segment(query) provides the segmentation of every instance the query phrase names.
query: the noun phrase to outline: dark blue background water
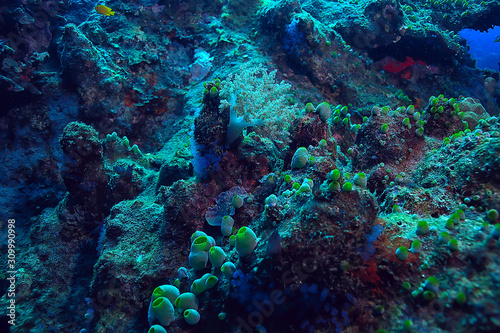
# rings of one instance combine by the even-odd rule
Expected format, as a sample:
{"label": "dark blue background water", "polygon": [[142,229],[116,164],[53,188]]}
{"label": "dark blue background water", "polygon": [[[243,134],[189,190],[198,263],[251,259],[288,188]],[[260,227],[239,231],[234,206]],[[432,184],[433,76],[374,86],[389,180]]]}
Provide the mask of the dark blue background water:
{"label": "dark blue background water", "polygon": [[462,30],[459,34],[466,39],[468,44],[470,47],[470,53],[474,59],[476,59],[478,68],[488,68],[496,70],[500,69],[499,65],[500,59],[500,42],[494,42],[495,38],[500,35],[500,27],[496,25],[496,27],[485,32],[480,32],[475,30],[467,29]]}

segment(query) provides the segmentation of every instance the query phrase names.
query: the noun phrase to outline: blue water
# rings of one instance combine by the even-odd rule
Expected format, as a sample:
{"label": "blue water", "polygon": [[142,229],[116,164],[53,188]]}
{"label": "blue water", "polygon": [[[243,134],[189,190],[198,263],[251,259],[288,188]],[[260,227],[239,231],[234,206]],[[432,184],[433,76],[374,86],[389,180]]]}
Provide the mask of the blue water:
{"label": "blue water", "polygon": [[500,68],[499,61],[500,63],[500,42],[494,42],[495,38],[500,35],[500,26],[497,26],[492,29],[490,29],[486,32],[481,32],[470,29],[464,29],[458,33],[459,35],[467,40],[467,43],[470,47],[470,54],[476,60],[478,68],[487,68],[495,70],[499,70]]}

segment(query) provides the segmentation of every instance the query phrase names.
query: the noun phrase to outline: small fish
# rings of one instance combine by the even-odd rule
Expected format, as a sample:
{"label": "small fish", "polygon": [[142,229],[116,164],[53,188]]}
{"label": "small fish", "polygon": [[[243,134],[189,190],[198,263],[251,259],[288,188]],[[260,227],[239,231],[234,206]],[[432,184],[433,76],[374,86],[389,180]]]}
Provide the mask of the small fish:
{"label": "small fish", "polygon": [[97,5],[95,8],[96,12],[103,15],[107,16],[111,16],[115,14],[115,12],[110,8],[104,5]]}

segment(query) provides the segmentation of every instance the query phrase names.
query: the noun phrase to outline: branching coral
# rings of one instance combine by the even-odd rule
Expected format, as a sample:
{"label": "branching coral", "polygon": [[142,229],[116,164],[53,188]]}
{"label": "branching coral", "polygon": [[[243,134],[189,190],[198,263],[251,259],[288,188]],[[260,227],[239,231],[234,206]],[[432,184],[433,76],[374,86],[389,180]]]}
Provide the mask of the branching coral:
{"label": "branching coral", "polygon": [[282,81],[279,83],[276,82],[276,70],[270,72],[261,65],[254,66],[244,65],[237,74],[230,74],[225,81],[221,83],[221,95],[224,99],[221,103],[221,108],[226,108],[231,99],[233,108],[238,116],[243,116],[247,122],[252,122],[258,119],[262,120],[262,126],[256,126],[253,130],[258,134],[273,140],[279,145],[283,145],[289,143],[289,132],[286,130],[295,118],[298,110],[295,104],[290,103],[288,98],[291,85]]}

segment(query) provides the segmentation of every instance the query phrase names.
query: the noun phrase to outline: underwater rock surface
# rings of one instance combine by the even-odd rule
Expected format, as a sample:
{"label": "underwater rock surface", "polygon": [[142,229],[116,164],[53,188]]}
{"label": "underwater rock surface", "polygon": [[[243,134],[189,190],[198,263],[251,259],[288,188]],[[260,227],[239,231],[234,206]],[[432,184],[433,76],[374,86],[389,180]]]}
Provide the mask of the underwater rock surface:
{"label": "underwater rock surface", "polygon": [[0,7],[0,187],[0,220],[2,265],[1,330],[7,332],[310,332],[498,332],[500,325],[500,95],[498,70],[477,68],[466,41],[458,34],[463,28],[484,31],[500,24],[499,1],[460,0],[242,1],[94,1],[7,0]]}

